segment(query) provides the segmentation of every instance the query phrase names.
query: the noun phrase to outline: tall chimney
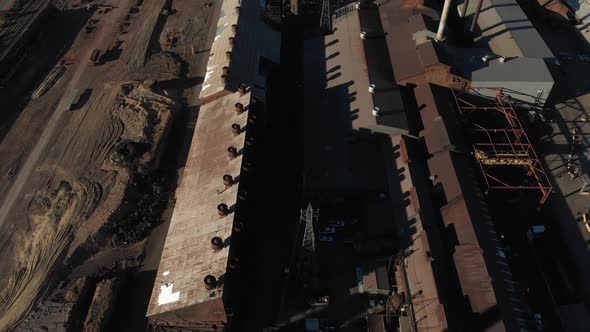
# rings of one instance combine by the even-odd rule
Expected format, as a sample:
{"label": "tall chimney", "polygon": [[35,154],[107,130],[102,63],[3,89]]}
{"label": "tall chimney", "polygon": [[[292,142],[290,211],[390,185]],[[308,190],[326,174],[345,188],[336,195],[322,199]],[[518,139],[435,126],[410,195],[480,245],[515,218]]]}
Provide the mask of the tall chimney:
{"label": "tall chimney", "polygon": [[444,32],[446,25],[447,20],[450,9],[451,4],[452,0],[445,0],[441,17],[436,37],[435,36],[436,40],[440,41],[444,40]]}

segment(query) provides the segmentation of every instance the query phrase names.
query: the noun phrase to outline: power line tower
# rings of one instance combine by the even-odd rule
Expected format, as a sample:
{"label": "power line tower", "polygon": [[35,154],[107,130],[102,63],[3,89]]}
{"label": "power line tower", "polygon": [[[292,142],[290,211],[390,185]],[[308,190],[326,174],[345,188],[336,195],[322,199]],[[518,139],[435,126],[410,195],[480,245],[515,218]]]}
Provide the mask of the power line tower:
{"label": "power line tower", "polygon": [[300,219],[300,223],[304,228],[298,260],[298,267],[300,278],[300,287],[304,289],[314,289],[317,285],[317,249],[315,229],[315,225],[318,221],[319,215],[318,210],[314,210],[310,202],[306,208],[301,210]]}
{"label": "power line tower", "polygon": [[330,6],[330,0],[322,0],[320,15],[320,20],[319,24],[321,29],[326,33],[331,33],[332,31],[332,20]]}
{"label": "power line tower", "polygon": [[302,247],[305,251],[315,253],[316,251],[316,246],[315,235],[314,224],[318,219],[318,211],[313,209],[313,208],[310,202],[306,209],[301,209],[301,214],[300,221],[305,223],[304,236],[303,235]]}

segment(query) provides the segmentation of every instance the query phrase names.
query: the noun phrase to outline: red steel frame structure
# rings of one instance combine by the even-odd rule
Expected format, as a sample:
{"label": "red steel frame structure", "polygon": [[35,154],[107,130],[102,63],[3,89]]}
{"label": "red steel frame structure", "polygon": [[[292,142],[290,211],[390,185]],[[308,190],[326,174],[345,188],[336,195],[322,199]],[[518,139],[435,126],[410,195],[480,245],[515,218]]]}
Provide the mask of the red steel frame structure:
{"label": "red steel frame structure", "polygon": [[[476,158],[482,172],[487,188],[486,192],[490,189],[539,190],[542,195],[540,205],[545,203],[553,189],[552,185],[531,143],[527,136],[507,95],[500,88],[487,88],[487,90],[496,91],[495,102],[488,105],[477,105],[467,100],[469,90],[459,91],[453,91],[454,98],[461,114],[477,112],[497,112],[505,121],[505,125],[499,128],[491,128],[485,124],[474,124],[474,137],[473,147]],[[511,185],[509,180],[494,172],[499,167],[512,167],[526,170],[527,184]]]}

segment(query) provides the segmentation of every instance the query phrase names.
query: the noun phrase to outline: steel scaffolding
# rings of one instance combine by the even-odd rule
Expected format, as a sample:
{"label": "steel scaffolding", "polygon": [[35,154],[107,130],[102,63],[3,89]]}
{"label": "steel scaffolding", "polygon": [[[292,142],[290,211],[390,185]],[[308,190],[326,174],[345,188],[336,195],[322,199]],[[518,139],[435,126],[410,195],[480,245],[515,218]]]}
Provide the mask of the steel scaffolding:
{"label": "steel scaffolding", "polygon": [[[474,154],[482,173],[487,188],[486,192],[492,189],[538,190],[541,194],[540,205],[545,203],[553,189],[550,181],[527,135],[520,122],[509,98],[501,89],[488,88],[488,90],[497,91],[495,99],[488,99],[491,103],[481,102],[475,102],[472,94],[467,90],[459,92],[452,91],[458,108],[463,116],[477,117],[476,112],[491,112],[489,117],[483,116],[480,123],[473,122],[472,135]],[[527,175],[523,178],[514,179],[513,175],[519,171]],[[493,118],[494,120],[486,121]]]}

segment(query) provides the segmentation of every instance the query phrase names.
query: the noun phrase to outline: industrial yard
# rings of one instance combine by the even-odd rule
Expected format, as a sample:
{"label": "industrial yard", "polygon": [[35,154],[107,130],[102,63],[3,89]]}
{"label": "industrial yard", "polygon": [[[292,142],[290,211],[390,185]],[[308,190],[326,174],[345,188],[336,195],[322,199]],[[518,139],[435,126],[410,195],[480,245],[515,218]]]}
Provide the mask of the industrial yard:
{"label": "industrial yard", "polygon": [[364,1],[306,0],[0,0],[0,251],[0,331],[266,331],[357,331],[378,332],[453,331],[586,331],[590,323],[590,179],[588,160],[590,121],[590,4],[576,0],[386,0]]}

